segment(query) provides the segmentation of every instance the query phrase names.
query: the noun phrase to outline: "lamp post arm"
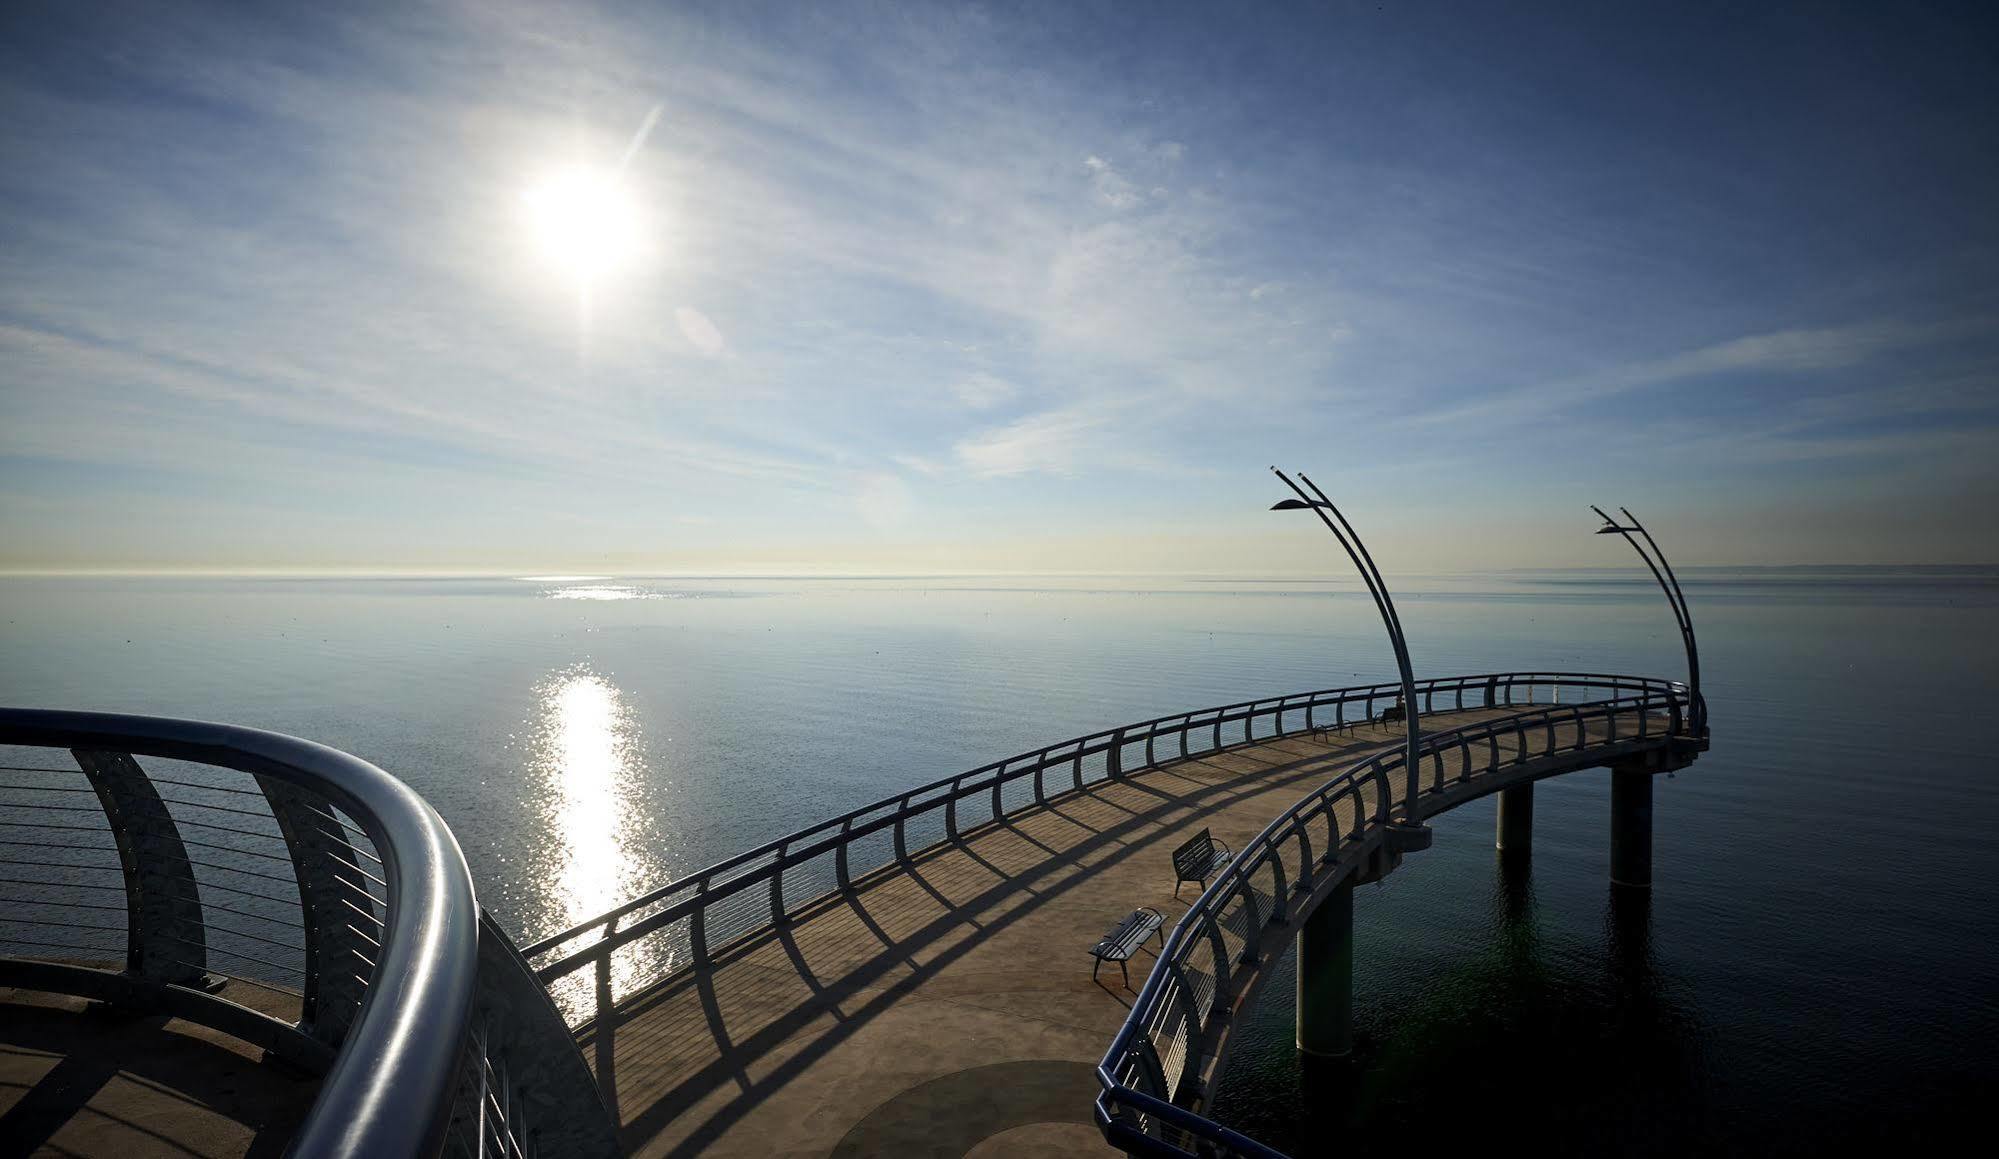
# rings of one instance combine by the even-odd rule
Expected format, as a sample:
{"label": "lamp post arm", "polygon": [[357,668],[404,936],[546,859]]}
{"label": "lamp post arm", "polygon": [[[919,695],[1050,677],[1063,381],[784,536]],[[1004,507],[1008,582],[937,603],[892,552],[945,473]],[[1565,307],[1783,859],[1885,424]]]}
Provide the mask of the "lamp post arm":
{"label": "lamp post arm", "polygon": [[1700,732],[1705,727],[1704,704],[1700,696],[1701,685],[1697,641],[1689,606],[1668,558],[1641,522],[1625,508],[1619,507],[1628,521],[1645,539],[1664,571],[1676,598],[1688,662],[1690,691],[1695,701],[1693,711],[1700,716],[1695,729]]}
{"label": "lamp post arm", "polygon": [[1367,571],[1372,574],[1375,584],[1380,592],[1386,616],[1392,624],[1392,633],[1406,652],[1406,636],[1402,628],[1398,612],[1382,575],[1361,538],[1341,511],[1337,508],[1317,485],[1301,472],[1299,477],[1313,492],[1339,522],[1358,550]]}
{"label": "lamp post arm", "polygon": [[1309,495],[1281,471],[1273,467],[1272,471],[1290,487],[1303,503],[1317,513],[1322,522],[1341,544],[1355,565],[1375,602],[1396,658],[1402,693],[1402,704],[1405,727],[1407,794],[1404,813],[1414,822],[1420,770],[1419,732],[1411,663],[1399,619],[1385,583],[1357,533],[1323,492],[1304,475],[1299,476],[1315,493],[1316,499]]}
{"label": "lamp post arm", "polygon": [[1308,477],[1301,473],[1300,477],[1319,497],[1352,538],[1380,590],[1385,617],[1388,622],[1401,680],[1404,723],[1408,794],[1406,809],[1409,819],[1414,820],[1420,767],[1419,746],[1419,725],[1413,678],[1413,668],[1398,614],[1385,582],[1361,539],[1343,514]]}
{"label": "lamp post arm", "polygon": [[1634,550],[1646,565],[1669,602],[1669,606],[1675,618],[1676,624],[1684,634],[1687,627],[1682,610],[1672,588],[1645,548],[1630,534],[1630,529],[1619,524],[1599,508],[1592,504],[1592,510],[1599,514]]}
{"label": "lamp post arm", "polygon": [[1593,511],[1605,520],[1609,530],[1614,530],[1629,543],[1646,564],[1668,601],[1677,625],[1685,633],[1692,627],[1675,580],[1670,583],[1667,577],[1670,568],[1663,574],[1660,567],[1666,563],[1662,554],[1654,561],[1657,546],[1647,534],[1645,538],[1653,550],[1649,551],[1632,536],[1631,531],[1645,532],[1626,509],[1619,508],[1630,522],[1628,525],[1620,524],[1599,507],[1591,505]]}
{"label": "lamp post arm", "polygon": [[1331,505],[1322,501],[1315,501],[1285,474],[1273,466],[1272,471],[1291,488],[1305,505],[1311,508],[1344,549],[1355,566],[1376,606],[1390,637],[1392,646],[1400,653],[1401,648],[1399,630],[1391,611],[1371,571],[1363,562],[1362,557],[1338,526],[1326,515],[1325,509]]}
{"label": "lamp post arm", "polygon": [[[1690,616],[1676,578],[1668,579],[1672,570],[1649,533],[1625,508],[1619,508],[1631,525],[1621,525],[1599,507],[1591,504],[1591,509],[1605,521],[1607,529],[1617,531],[1643,560],[1669,603],[1681,634],[1688,664],[1689,690],[1692,700],[1690,713],[1696,735],[1704,733],[1706,726],[1704,704],[1701,697],[1697,646]],[[1631,533],[1634,529],[1644,536],[1644,546]],[[1658,563],[1654,562],[1653,553],[1658,553]]]}
{"label": "lamp post arm", "polygon": [[1620,511],[1626,518],[1631,526],[1644,538],[1662,567],[1676,597],[1681,619],[1690,635],[1693,630],[1690,608],[1668,558],[1642,523],[1625,508],[1620,507]]}

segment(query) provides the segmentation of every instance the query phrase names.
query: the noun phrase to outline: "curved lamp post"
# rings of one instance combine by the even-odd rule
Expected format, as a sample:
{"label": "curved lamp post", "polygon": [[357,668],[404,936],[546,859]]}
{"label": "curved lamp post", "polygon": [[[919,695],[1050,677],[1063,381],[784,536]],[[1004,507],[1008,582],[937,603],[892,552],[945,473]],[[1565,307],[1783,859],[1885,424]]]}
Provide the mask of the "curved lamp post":
{"label": "curved lamp post", "polygon": [[[1691,702],[1689,723],[1694,737],[1705,737],[1707,730],[1705,703],[1700,692],[1700,675],[1696,638],[1686,601],[1670,565],[1654,540],[1638,520],[1625,508],[1618,508],[1627,522],[1621,525],[1601,508],[1592,504],[1591,509],[1606,521],[1595,534],[1620,534],[1642,558],[1669,601],[1682,637],[1687,659]],[[1643,545],[1635,535],[1643,538]]]}
{"label": "curved lamp post", "polygon": [[1346,551],[1368,588],[1386,627],[1399,669],[1406,736],[1407,795],[1404,815],[1414,825],[1420,763],[1418,753],[1418,724],[1411,663],[1399,619],[1385,583],[1357,533],[1337,508],[1309,478],[1301,473],[1298,477],[1310,494],[1282,471],[1272,466],[1272,470],[1298,497],[1273,504],[1272,510],[1313,510]]}

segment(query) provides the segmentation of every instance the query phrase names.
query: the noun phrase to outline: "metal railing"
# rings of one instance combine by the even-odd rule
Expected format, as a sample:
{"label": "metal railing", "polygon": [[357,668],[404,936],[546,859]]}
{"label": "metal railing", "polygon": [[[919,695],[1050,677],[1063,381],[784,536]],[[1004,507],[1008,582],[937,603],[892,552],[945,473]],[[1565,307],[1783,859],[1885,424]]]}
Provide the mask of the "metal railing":
{"label": "metal railing", "polygon": [[[0,709],[0,798],[0,888],[0,972],[0,982],[158,1010],[227,1031],[325,1077],[290,1152],[294,1155],[616,1155],[615,1125],[557,1007],[573,1015],[614,1004],[612,956],[630,953],[653,972],[618,972],[626,989],[708,961],[825,898],[1064,794],[1172,761],[1282,737],[1371,723],[1401,696],[1399,684],[1375,684],[1239,702],[1090,733],[923,785],[764,844],[519,950],[480,909],[461,851],[437,813],[406,785],[358,758],[299,739],[235,726],[106,714]],[[1176,926],[1101,1070],[1100,1121],[1119,1145],[1179,1154],[1176,1138],[1243,1154],[1272,1154],[1176,1102],[1196,1089],[1217,1016],[1256,972],[1235,968],[1267,929],[1283,925],[1293,900],[1350,871],[1392,814],[1400,750],[1360,762],[1288,811],[1253,841]],[[1440,678],[1415,685],[1421,713],[1523,705],[1543,694],[1584,698],[1426,737],[1411,820],[1448,806],[1468,779],[1559,754],[1568,742],[1598,759],[1618,746],[1684,735],[1685,688],[1669,682],[1613,675],[1531,672]],[[231,997],[233,983],[265,989],[272,1000],[249,1006]],[[67,750],[76,767],[59,765],[49,750]]]}
{"label": "metal railing", "polygon": [[261,730],[183,720],[43,710],[0,709],[0,983],[162,1012],[222,1030],[322,1076],[318,1094],[289,1147],[295,1157],[616,1155],[615,1128],[565,1024],[504,933],[482,913],[459,845],[433,808],[411,789],[372,764],[325,746]]}
{"label": "metal railing", "polygon": [[1592,677],[1562,678],[1556,686],[1611,690],[1609,698],[1540,707],[1422,737],[1416,779],[1407,779],[1407,754],[1399,748],[1357,762],[1289,808],[1249,842],[1191,906],[1169,935],[1115,1039],[1099,1065],[1098,1123],[1111,1143],[1132,1154],[1168,1156],[1242,1156],[1283,1159],[1280,1153],[1202,1116],[1189,1106],[1212,1095],[1207,1085],[1219,1070],[1232,1014],[1260,982],[1262,962],[1280,951],[1294,920],[1303,918],[1338,882],[1361,871],[1370,859],[1392,852],[1390,824],[1415,824],[1466,801],[1515,783],[1678,743],[1704,748],[1704,708],[1683,684],[1626,677],[1604,687]]}
{"label": "metal railing", "polygon": [[[1065,740],[907,790],[747,850],[525,946],[523,952],[573,1023],[586,1021],[631,992],[691,966],[705,966],[725,947],[782,925],[806,907],[910,860],[930,846],[958,839],[1060,795],[1177,759],[1260,741],[1368,723],[1402,697],[1399,683],[1380,683],[1252,700],[1165,716]],[[1604,674],[1521,672],[1439,678],[1415,683],[1421,713],[1507,706],[1545,694],[1659,694],[1672,687],[1663,681]]]}

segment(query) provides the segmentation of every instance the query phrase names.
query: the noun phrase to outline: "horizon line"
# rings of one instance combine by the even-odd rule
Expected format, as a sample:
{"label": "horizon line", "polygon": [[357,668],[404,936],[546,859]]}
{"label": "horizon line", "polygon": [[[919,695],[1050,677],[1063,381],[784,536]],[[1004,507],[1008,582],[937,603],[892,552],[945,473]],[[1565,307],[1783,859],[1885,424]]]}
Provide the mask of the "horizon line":
{"label": "horizon line", "polygon": [[[501,569],[228,568],[206,567],[178,568],[0,568],[0,578],[216,578],[487,579],[527,582],[570,582],[647,579],[717,580],[898,580],[1012,577],[1027,578],[1162,578],[1240,582],[1358,582],[1358,576],[1279,570],[1240,572],[1140,570],[1011,570],[917,571],[655,570],[612,571]],[[1999,571],[1999,563],[1905,561],[1886,563],[1685,564],[1681,572],[1744,571],[1883,571],[1906,570]],[[1471,569],[1386,570],[1387,576],[1448,577],[1561,573],[1643,572],[1643,567],[1611,564]]]}

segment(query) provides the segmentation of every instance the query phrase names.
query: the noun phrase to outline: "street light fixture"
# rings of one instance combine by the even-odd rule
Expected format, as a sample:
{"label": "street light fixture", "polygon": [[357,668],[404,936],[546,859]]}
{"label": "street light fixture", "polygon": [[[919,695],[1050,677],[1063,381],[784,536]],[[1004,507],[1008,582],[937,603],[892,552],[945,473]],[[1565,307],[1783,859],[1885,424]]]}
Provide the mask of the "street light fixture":
{"label": "street light fixture", "polygon": [[1372,596],[1390,639],[1399,668],[1406,739],[1407,794],[1404,813],[1408,823],[1414,825],[1420,763],[1418,748],[1418,723],[1412,669],[1403,631],[1386,583],[1356,531],[1320,488],[1301,472],[1298,477],[1304,488],[1276,467],[1270,468],[1298,497],[1273,504],[1272,511],[1313,510],[1352,560]]}
{"label": "street light fixture", "polygon": [[1644,561],[1669,601],[1682,637],[1688,665],[1691,731],[1697,739],[1707,735],[1706,709],[1700,690],[1700,674],[1696,639],[1689,609],[1676,578],[1663,552],[1643,526],[1626,508],[1619,508],[1627,523],[1621,525],[1601,508],[1592,504],[1591,509],[1604,520],[1604,525],[1596,530],[1597,535],[1621,534]]}

